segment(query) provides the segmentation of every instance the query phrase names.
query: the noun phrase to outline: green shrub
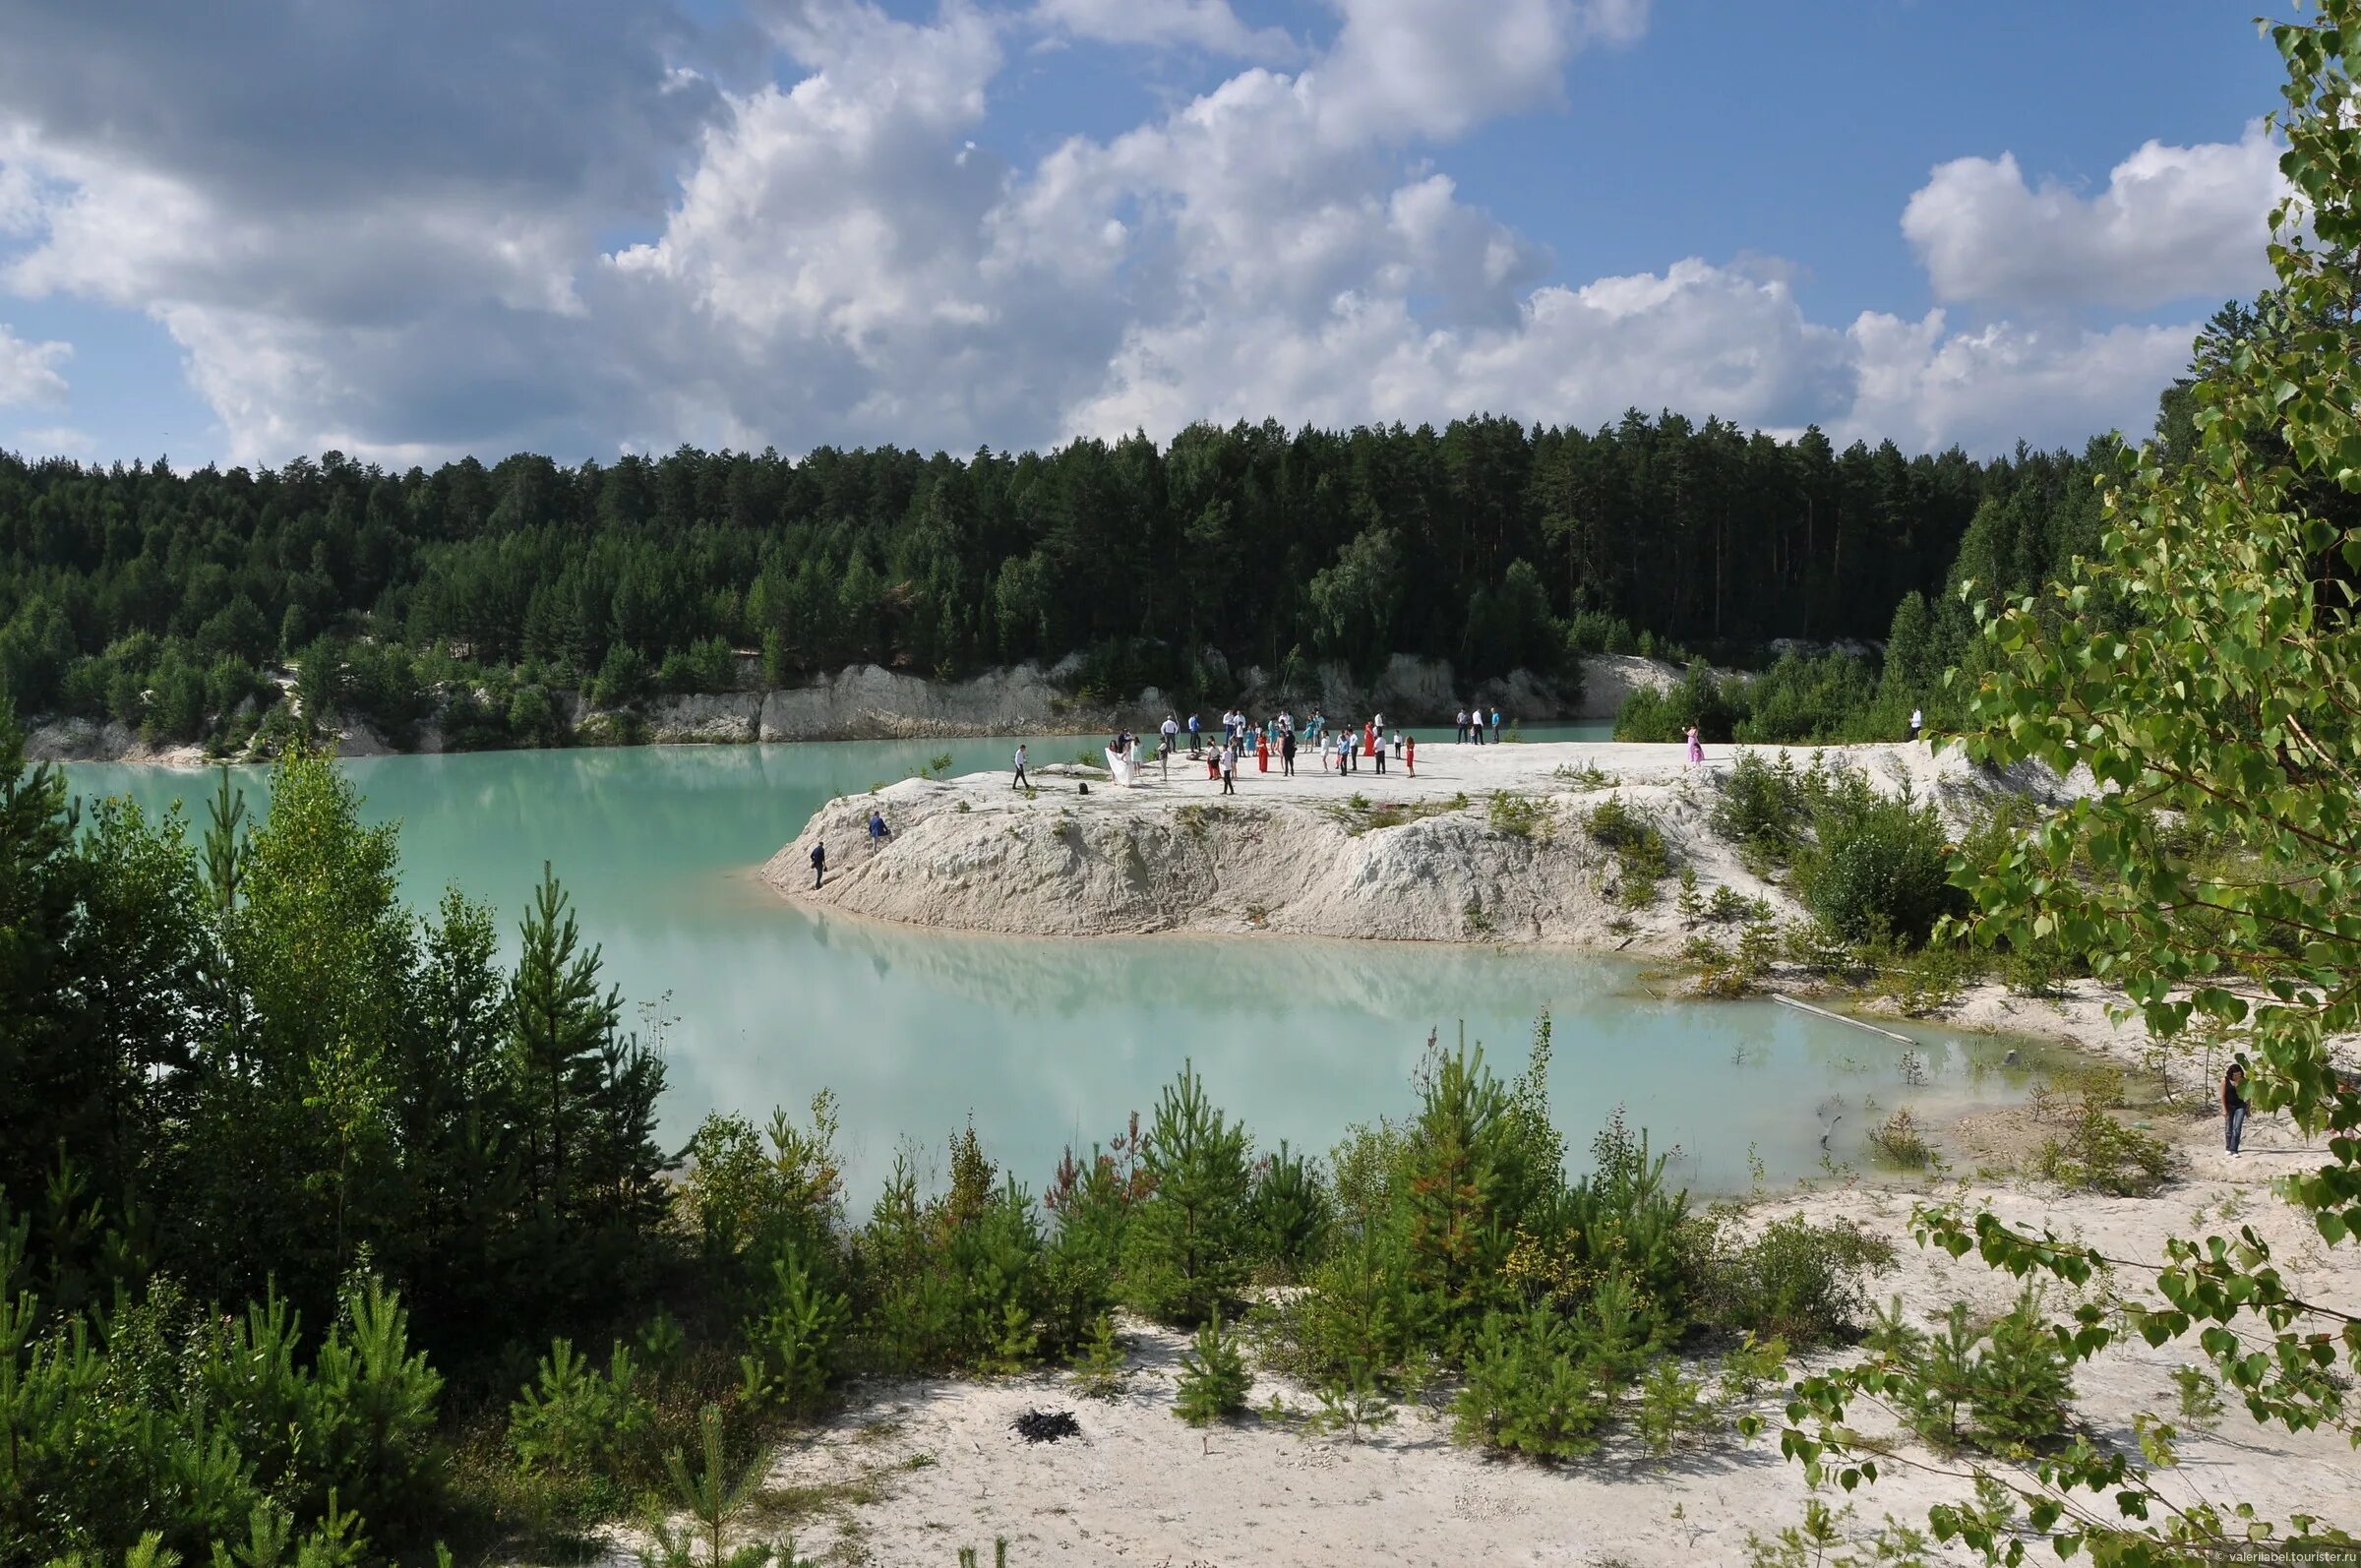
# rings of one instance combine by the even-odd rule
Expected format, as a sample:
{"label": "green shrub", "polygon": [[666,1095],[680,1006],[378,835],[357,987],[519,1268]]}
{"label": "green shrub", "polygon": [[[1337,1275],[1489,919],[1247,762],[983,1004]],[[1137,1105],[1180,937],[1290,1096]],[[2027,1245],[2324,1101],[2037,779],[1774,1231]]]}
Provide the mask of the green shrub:
{"label": "green shrub", "polygon": [[2042,1315],[2039,1292],[2028,1288],[2007,1313],[1985,1326],[1974,1321],[1966,1302],[1955,1300],[1932,1335],[1906,1323],[1898,1297],[1889,1311],[1879,1312],[1869,1341],[1879,1363],[1891,1376],[1891,1397],[1907,1425],[1930,1442],[1946,1448],[1978,1447],[1997,1454],[2021,1456],[2063,1440],[2073,1408],[2072,1356],[2051,1334]]}
{"label": "green shrub", "polygon": [[2204,1368],[2193,1364],[2184,1364],[2174,1368],[2172,1373],[2181,1419],[2188,1425],[2202,1429],[2210,1429],[2216,1424],[2224,1410],[2220,1381]]}
{"label": "green shrub", "polygon": [[1075,1368],[1074,1387],[1086,1397],[1110,1400],[1120,1397],[1125,1390],[1128,1380],[1127,1362],[1121,1346],[1116,1334],[1111,1313],[1102,1313],[1096,1322]]}
{"label": "green shrub", "polygon": [[1294,1153],[1283,1140],[1276,1153],[1256,1161],[1246,1205],[1245,1224],[1251,1255],[1282,1283],[1292,1283],[1324,1251],[1333,1217],[1333,1204],[1316,1165]]}
{"label": "green shrub", "polygon": [[526,749],[562,746],[566,738],[566,725],[548,689],[536,684],[518,684],[510,699],[506,714],[509,736],[515,745]]}
{"label": "green shrub", "polygon": [[1581,1458],[1595,1451],[1612,1407],[1599,1368],[1585,1357],[1571,1326],[1550,1309],[1537,1306],[1514,1318],[1494,1314],[1483,1322],[1468,1359],[1464,1382],[1452,1405],[1456,1435],[1464,1442],[1554,1461]]}
{"label": "green shrub", "polygon": [[1857,1332],[1866,1307],[1865,1278],[1893,1267],[1893,1246],[1846,1221],[1817,1227],[1799,1215],[1773,1221],[1748,1241],[1722,1244],[1712,1258],[1707,1292],[1712,1319],[1726,1329],[1782,1340],[1798,1351],[1846,1341]]}
{"label": "green shrub", "polygon": [[1784,752],[1776,762],[1766,762],[1761,752],[1740,748],[1729,770],[1719,781],[1720,796],[1711,818],[1716,831],[1744,850],[1749,860],[1765,869],[1786,865],[1803,839],[1813,793],[1820,782],[1816,767],[1810,775],[1799,773]]}
{"label": "green shrub", "polygon": [[849,1313],[846,1297],[817,1284],[811,1271],[790,1255],[772,1260],[774,1289],[763,1310],[744,1326],[750,1353],[741,1358],[743,1395],[752,1404],[793,1415],[809,1415],[817,1410],[835,1373],[840,1335]]}
{"label": "green shrub", "polygon": [[1244,1413],[1252,1381],[1233,1334],[1226,1333],[1217,1309],[1200,1327],[1189,1350],[1183,1353],[1176,1388],[1175,1414],[1189,1424],[1200,1426]]}
{"label": "green shrub", "polygon": [[1695,724],[1705,742],[1730,741],[1743,703],[1747,683],[1738,681],[1725,683],[1701,661],[1691,662],[1680,683],[1662,691],[1646,686],[1634,688],[1617,713],[1614,731],[1615,741],[1669,743],[1682,740],[1688,727]]}
{"label": "green shrub", "polygon": [[1687,1372],[1675,1357],[1658,1357],[1638,1383],[1638,1395],[1633,1414],[1634,1426],[1645,1450],[1654,1458],[1666,1458],[1685,1441],[1709,1434],[1720,1427],[1719,1412],[1707,1396],[1705,1380]]}
{"label": "green shrub", "polygon": [[1186,1325],[1205,1321],[1244,1284],[1249,1260],[1248,1200],[1252,1185],[1246,1129],[1212,1106],[1192,1065],[1187,1065],[1160,1097],[1147,1140],[1144,1164],[1151,1191],[1133,1212],[1124,1232],[1121,1270],[1123,1292],[1133,1305],[1159,1319]]}
{"label": "green shrub", "polygon": [[2077,1110],[2066,1137],[2047,1139],[2035,1160],[2040,1176],[2067,1187],[2123,1196],[2144,1196],[2153,1193],[2171,1179],[2179,1165],[2175,1153],[2161,1138],[2122,1123],[2102,1106],[2086,1100]]}
{"label": "green shrub", "polygon": [[1593,808],[1588,824],[1590,835],[1604,848],[1618,852],[1631,848],[1654,828],[1654,824],[1644,812],[1630,806],[1617,794],[1612,794]]}
{"label": "green shrub", "polygon": [[1628,907],[1643,907],[1653,899],[1656,883],[1670,873],[1670,853],[1660,829],[1646,813],[1623,802],[1619,795],[1611,795],[1593,809],[1587,827],[1592,839],[1615,853],[1622,881],[1622,900]]}
{"label": "green shrub", "polygon": [[1320,1408],[1312,1419],[1314,1430],[1343,1433],[1357,1444],[1364,1432],[1390,1425],[1396,1415],[1393,1402],[1365,1363],[1354,1362],[1340,1373],[1323,1380],[1314,1391]]}
{"label": "green shrub", "polygon": [[1552,821],[1546,804],[1529,797],[1503,792],[1492,796],[1487,809],[1487,818],[1494,831],[1511,836],[1547,842],[1551,836]]}
{"label": "green shrub", "polygon": [[519,1463],[528,1471],[590,1478],[622,1468],[625,1456],[653,1424],[654,1409],[640,1386],[639,1374],[630,1351],[618,1342],[613,1346],[607,1370],[601,1374],[564,1339],[557,1339],[539,1364],[534,1382],[524,1387],[510,1409],[509,1441]]}
{"label": "green shrub", "polygon": [[1970,1406],[1977,1430],[1984,1445],[2002,1453],[2020,1454],[2063,1442],[2073,1406],[2072,1356],[2049,1332],[2038,1292],[2028,1289],[1988,1331],[1984,1351],[1978,1361]]}
{"label": "green shrub", "polygon": [[1502,1083],[1485,1067],[1481,1047],[1431,1054],[1421,1069],[1421,1113],[1405,1133],[1393,1198],[1404,1240],[1400,1257],[1409,1308],[1431,1344],[1454,1358],[1486,1314],[1510,1303],[1513,1285],[1503,1273],[1520,1228],[1541,1225],[1541,1214],[1562,1185],[1562,1148],[1547,1121],[1545,1088],[1549,1026],[1545,1017],[1536,1031],[1534,1066],[1513,1086]]}
{"label": "green shrub", "polygon": [[1353,1228],[1305,1277],[1305,1290],[1286,1299],[1275,1313],[1274,1351],[1289,1370],[1315,1382],[1340,1375],[1356,1364],[1381,1368],[1396,1366],[1413,1353],[1412,1331],[1417,1321],[1398,1235],[1390,1224]]}
{"label": "green shrub", "polygon": [[834,1145],[838,1119],[833,1097],[822,1091],[811,1104],[809,1125],[798,1125],[783,1109],[775,1109],[762,1132],[741,1115],[710,1114],[690,1138],[677,1207],[690,1226],[708,1264],[721,1271],[725,1293],[744,1304],[771,1286],[773,1262],[794,1255],[810,1268],[838,1252],[843,1203],[841,1162]]}
{"label": "green shrub", "polygon": [[[442,1380],[408,1345],[407,1313],[374,1279],[348,1283],[327,1339],[307,1360],[298,1316],[275,1295],[233,1317],[199,1311],[167,1281],[117,1300],[102,1319],[73,1311],[45,1317],[31,1293],[0,1296],[0,1547],[12,1562],[79,1552],[114,1558],[151,1535],[169,1551],[210,1556],[212,1543],[244,1543],[254,1532],[309,1550],[352,1538],[365,1517],[381,1541],[415,1544],[443,1514],[448,1468],[436,1436]],[[0,1206],[0,1288],[22,1282],[29,1229]]]}
{"label": "green shrub", "polygon": [[1906,1108],[1896,1111],[1867,1134],[1867,1139],[1883,1159],[1892,1164],[1908,1169],[1925,1169],[1932,1163],[1933,1151],[1910,1112]]}
{"label": "green shrub", "polygon": [[647,694],[652,677],[647,659],[636,646],[618,640],[610,645],[596,674],[589,684],[588,695],[593,704],[603,707],[619,706],[637,701]]}
{"label": "green shrub", "polygon": [[1114,1235],[1078,1210],[1074,1191],[1054,1188],[1045,1205],[1058,1223],[1055,1235],[1045,1235],[1040,1209],[1024,1186],[999,1175],[971,1126],[951,1137],[947,1190],[921,1201],[909,1159],[901,1156],[854,1246],[862,1355],[879,1369],[899,1373],[953,1370],[1012,1371],[1072,1357],[1111,1307]]}
{"label": "green shrub", "polygon": [[1965,911],[1964,895],[1949,883],[1949,853],[1941,820],[1931,806],[1920,806],[1907,789],[1900,797],[1885,797],[1856,775],[1831,786],[1813,815],[1814,842],[1797,856],[1795,885],[1802,902],[1822,924],[1847,941],[1858,941],[1883,929],[1911,947],[1923,942],[1938,917]]}

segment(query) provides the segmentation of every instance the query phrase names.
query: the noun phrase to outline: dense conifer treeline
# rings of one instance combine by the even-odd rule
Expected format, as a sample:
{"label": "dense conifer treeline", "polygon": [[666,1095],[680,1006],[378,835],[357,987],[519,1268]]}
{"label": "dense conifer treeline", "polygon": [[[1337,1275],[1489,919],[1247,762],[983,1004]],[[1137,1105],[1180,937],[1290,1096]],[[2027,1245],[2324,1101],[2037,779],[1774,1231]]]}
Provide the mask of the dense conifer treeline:
{"label": "dense conifer treeline", "polygon": [[21,713],[113,716],[163,740],[213,734],[247,698],[276,699],[260,672],[283,659],[307,670],[321,708],[345,707],[398,733],[454,689],[499,671],[496,711],[461,715],[459,745],[554,740],[545,688],[588,685],[605,701],[738,684],[734,649],[760,649],[769,683],[864,660],[937,676],[1013,660],[1089,656],[1081,681],[1109,694],[1148,684],[1206,691],[1198,650],[1284,671],[1291,659],[1341,658],[1367,669],[1395,652],[1449,659],[1471,678],[1559,666],[1569,651],[1750,650],[1774,639],[1882,640],[1912,594],[1925,607],[1960,573],[2020,586],[2039,582],[2094,513],[2085,459],[2033,452],[1980,464],[1958,452],[1908,458],[1892,443],[1837,449],[1816,428],[1787,443],[1719,421],[1634,414],[1596,434],[1475,417],[1437,429],[1189,428],[1162,450],[1143,437],[1017,455],[819,450],[801,459],[693,451],[567,468],[531,454],[394,474],[333,454],[259,472],[0,459],[0,683]]}

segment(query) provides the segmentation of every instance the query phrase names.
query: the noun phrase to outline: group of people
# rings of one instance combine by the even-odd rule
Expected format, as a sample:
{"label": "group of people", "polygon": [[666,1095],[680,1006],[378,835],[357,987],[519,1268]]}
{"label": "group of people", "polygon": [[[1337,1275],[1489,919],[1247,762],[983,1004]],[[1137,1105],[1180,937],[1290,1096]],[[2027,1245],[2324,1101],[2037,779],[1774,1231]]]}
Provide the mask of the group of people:
{"label": "group of people", "polygon": [[[1417,742],[1406,730],[1390,729],[1382,712],[1373,714],[1357,726],[1347,723],[1333,727],[1323,711],[1317,708],[1303,720],[1285,710],[1259,721],[1235,708],[1221,716],[1218,735],[1208,735],[1198,715],[1191,714],[1185,724],[1190,757],[1206,763],[1208,780],[1220,782],[1223,794],[1237,794],[1236,777],[1248,756],[1258,772],[1268,773],[1275,760],[1282,776],[1294,776],[1301,752],[1308,747],[1318,756],[1322,770],[1345,774],[1360,772],[1365,763],[1374,773],[1386,773],[1389,756],[1415,778]],[[1169,756],[1183,729],[1177,717],[1168,714],[1162,726],[1165,755]]]}
{"label": "group of people", "polygon": [[[1485,744],[1487,728],[1486,712],[1481,703],[1471,708],[1460,710],[1457,715],[1457,741],[1462,744]],[[1488,723],[1489,738],[1492,744],[1499,744],[1502,716],[1496,706],[1489,710]]]}

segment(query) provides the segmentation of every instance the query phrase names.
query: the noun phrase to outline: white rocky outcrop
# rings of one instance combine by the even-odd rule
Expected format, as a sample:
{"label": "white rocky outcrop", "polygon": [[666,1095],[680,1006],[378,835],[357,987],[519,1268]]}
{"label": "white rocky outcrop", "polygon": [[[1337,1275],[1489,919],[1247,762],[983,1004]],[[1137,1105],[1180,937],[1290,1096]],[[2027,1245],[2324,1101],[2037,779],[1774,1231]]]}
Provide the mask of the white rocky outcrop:
{"label": "white rocky outcrop", "polygon": [[[1450,941],[1544,942],[1638,950],[1675,948],[1687,934],[1667,882],[1641,908],[1626,908],[1618,859],[1590,833],[1591,814],[1610,794],[1647,816],[1707,890],[1720,883],[1791,911],[1786,893],[1750,874],[1710,823],[1733,749],[1714,748],[1705,766],[1690,768],[1679,747],[1609,744],[1422,746],[1418,777],[1365,770],[1340,780],[1306,756],[1293,779],[1248,770],[1231,797],[1182,755],[1134,790],[1067,778],[1046,779],[1030,798],[999,773],[945,781],[915,779],[828,803],[762,871],[766,881],[794,899],[912,926],[1036,935],[1101,935],[1188,931]],[[1852,767],[1889,791],[1907,785],[1955,812],[1996,785],[1954,754],[1937,758],[1924,744],[1791,750],[1797,763]],[[815,843],[826,844],[829,875],[815,891],[808,858]],[[873,841],[867,822],[881,811],[892,836]]]}

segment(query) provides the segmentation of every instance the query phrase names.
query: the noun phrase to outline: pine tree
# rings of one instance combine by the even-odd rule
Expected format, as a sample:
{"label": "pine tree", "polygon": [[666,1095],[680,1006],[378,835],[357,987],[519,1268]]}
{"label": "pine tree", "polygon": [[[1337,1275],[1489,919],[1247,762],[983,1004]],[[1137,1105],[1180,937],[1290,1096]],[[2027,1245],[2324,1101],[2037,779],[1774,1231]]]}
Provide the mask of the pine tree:
{"label": "pine tree", "polygon": [[1155,1317],[1182,1324],[1202,1323],[1244,1283],[1248,1255],[1247,1209],[1250,1188],[1249,1138],[1242,1124],[1230,1121],[1211,1105],[1191,1063],[1162,1093],[1151,1126],[1144,1160],[1154,1189],[1126,1226],[1123,1244],[1124,1287],[1133,1303]]}
{"label": "pine tree", "polygon": [[1201,1326],[1189,1350],[1182,1354],[1176,1391],[1175,1415],[1191,1425],[1200,1426],[1243,1413],[1252,1382],[1233,1335],[1225,1333],[1218,1310]]}
{"label": "pine tree", "polygon": [[607,1055],[621,1010],[620,995],[599,990],[600,951],[594,946],[584,951],[568,899],[545,862],[544,876],[520,930],[522,949],[509,995],[512,1071],[521,1104],[530,1196],[551,1218],[563,1218],[574,1202],[573,1181],[586,1123],[609,1081]]}

